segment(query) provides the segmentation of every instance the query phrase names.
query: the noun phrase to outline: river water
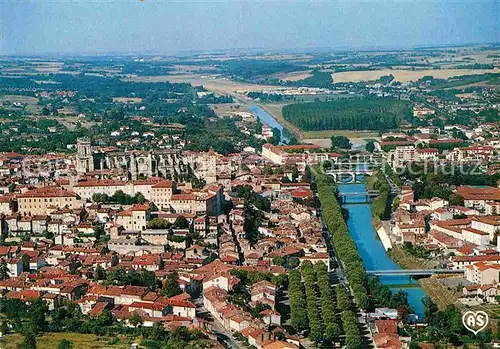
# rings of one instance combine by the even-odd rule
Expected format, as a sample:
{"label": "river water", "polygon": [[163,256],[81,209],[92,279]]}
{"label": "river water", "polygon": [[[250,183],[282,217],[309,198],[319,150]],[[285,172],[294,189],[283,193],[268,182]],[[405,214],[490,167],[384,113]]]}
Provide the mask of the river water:
{"label": "river water", "polygon": [[[392,270],[401,268],[392,261],[386,254],[385,250],[374,229],[372,223],[371,205],[368,203],[355,203],[363,198],[352,197],[348,197],[345,204],[341,206],[348,211],[349,216],[347,221],[348,229],[356,244],[367,271],[368,270]],[[400,288],[407,292],[409,304],[421,320],[424,310],[424,306],[422,300],[426,295],[424,290],[419,287],[414,287],[408,288],[409,283],[415,285],[416,281],[412,280],[408,277],[404,276],[384,276],[379,278],[383,284],[390,285],[393,292],[397,292]],[[359,192],[363,192],[367,190],[365,184],[339,184],[339,193]]]}
{"label": "river water", "polygon": [[288,143],[289,139],[285,136],[283,132],[284,128],[279,122],[275,120],[273,116],[272,116],[259,106],[257,105],[253,105],[248,108],[250,112],[260,119],[262,122],[270,126],[270,127],[279,129],[281,133],[280,142],[281,143]]}

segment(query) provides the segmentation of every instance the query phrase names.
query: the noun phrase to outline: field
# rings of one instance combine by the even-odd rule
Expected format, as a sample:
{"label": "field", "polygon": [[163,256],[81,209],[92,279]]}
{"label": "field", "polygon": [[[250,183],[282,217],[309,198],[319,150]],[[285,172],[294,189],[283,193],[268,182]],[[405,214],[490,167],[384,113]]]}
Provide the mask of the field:
{"label": "field", "polygon": [[404,70],[386,69],[384,70],[360,71],[351,71],[335,73],[331,74],[335,83],[348,82],[373,81],[378,79],[382,76],[393,75],[396,81],[403,82],[415,81],[425,76],[432,76],[435,78],[440,78],[444,79],[456,76],[482,74],[499,72],[498,70],[490,69],[440,69],[432,70],[428,69],[424,70]]}
{"label": "field", "polygon": [[175,69],[175,73],[188,73],[202,71],[217,71],[217,68],[214,67],[209,65],[189,65],[177,64],[173,66]]}
{"label": "field", "polygon": [[126,103],[140,103],[142,102],[142,98],[136,97],[114,97],[113,100],[113,102]]}
{"label": "field", "polygon": [[2,95],[4,96],[0,96],[0,102],[9,101],[12,103],[19,103],[36,104],[39,100],[35,97],[20,95]]}
{"label": "field", "polygon": [[126,81],[143,82],[167,82],[178,83],[185,82],[190,83],[195,86],[203,85],[207,90],[224,95],[230,95],[237,98],[241,98],[241,95],[236,96],[236,91],[260,91],[267,88],[277,88],[277,86],[261,85],[247,83],[243,83],[223,78],[218,77],[214,75],[206,76],[208,75],[185,74],[187,75],[175,75],[153,76],[132,76],[125,79]]}
{"label": "field", "polygon": [[76,108],[74,107],[63,107],[65,108],[61,108],[57,109],[58,114],[61,115],[75,115],[76,113]]}
{"label": "field", "polygon": [[225,104],[212,105],[212,107],[217,116],[222,117],[227,117],[232,115],[236,112],[241,111],[248,111],[238,103],[223,103]]}
{"label": "field", "polygon": [[33,116],[28,117],[35,120],[43,118],[44,119],[56,120],[57,121],[69,130],[74,131],[76,128],[77,123],[80,122],[81,126],[84,128],[90,128],[96,124],[96,123],[88,119],[80,118],[76,116],[63,116],[59,115],[61,116],[49,116],[45,117]]}
{"label": "field", "polygon": [[[58,344],[63,338],[72,341],[74,344],[74,349],[99,349],[103,348],[114,349],[128,349],[133,342],[133,341],[125,337],[121,336],[116,343],[112,344],[111,343],[115,342],[108,337],[98,337],[92,334],[86,334],[67,332],[60,333],[46,333],[38,337],[37,338],[37,349],[53,349],[57,348]],[[22,336],[18,334],[11,334],[0,339],[0,348],[5,349],[16,349],[22,341]]]}
{"label": "field", "polygon": [[287,73],[281,74],[277,74],[277,76],[276,77],[282,80],[289,81],[296,81],[305,79],[312,76],[311,72],[309,71],[299,71],[297,72]]}
{"label": "field", "polygon": [[12,104],[16,103],[27,104],[27,110],[32,113],[37,113],[41,111],[41,106],[37,105],[38,101],[38,99],[34,97],[21,95],[2,95],[4,96],[0,96],[0,103],[7,101],[10,101]]}

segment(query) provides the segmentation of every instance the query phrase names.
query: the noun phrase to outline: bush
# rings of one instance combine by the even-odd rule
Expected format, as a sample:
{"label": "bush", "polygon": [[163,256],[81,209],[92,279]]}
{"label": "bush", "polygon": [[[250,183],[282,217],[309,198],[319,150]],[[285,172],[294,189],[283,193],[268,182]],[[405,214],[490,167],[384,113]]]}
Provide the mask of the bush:
{"label": "bush", "polygon": [[72,349],[74,346],[73,342],[69,340],[65,339],[62,339],[58,344],[58,349]]}

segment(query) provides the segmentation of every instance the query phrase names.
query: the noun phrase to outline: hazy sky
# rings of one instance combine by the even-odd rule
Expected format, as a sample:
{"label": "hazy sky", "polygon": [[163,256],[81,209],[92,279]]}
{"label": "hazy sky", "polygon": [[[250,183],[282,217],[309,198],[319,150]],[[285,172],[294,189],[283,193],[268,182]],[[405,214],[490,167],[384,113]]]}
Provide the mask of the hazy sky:
{"label": "hazy sky", "polygon": [[188,50],[212,50],[234,48],[271,48],[276,49],[326,47],[354,48],[371,46],[392,47],[472,43],[500,42],[500,0],[473,1],[465,0],[454,2],[443,0],[411,1],[333,1],[178,1],[126,0],[114,1],[0,0],[0,54],[34,53],[137,52],[151,51],[162,53],[172,53]]}

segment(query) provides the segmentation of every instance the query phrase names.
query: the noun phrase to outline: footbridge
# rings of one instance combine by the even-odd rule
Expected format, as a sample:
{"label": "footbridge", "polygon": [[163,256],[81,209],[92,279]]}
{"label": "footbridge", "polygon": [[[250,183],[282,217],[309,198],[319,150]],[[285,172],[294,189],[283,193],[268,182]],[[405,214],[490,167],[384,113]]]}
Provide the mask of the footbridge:
{"label": "footbridge", "polygon": [[430,276],[436,274],[458,274],[466,272],[462,269],[455,269],[457,270],[449,269],[397,269],[395,270],[367,270],[366,273],[367,275],[380,276]]}

